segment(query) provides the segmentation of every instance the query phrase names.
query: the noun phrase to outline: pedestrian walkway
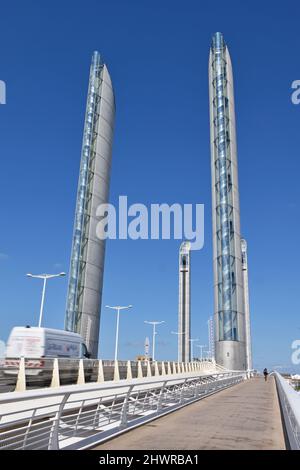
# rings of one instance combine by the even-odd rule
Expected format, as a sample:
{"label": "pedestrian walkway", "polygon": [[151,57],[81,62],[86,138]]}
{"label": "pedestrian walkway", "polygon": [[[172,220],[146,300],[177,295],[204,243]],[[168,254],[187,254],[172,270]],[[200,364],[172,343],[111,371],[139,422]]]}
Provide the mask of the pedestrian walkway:
{"label": "pedestrian walkway", "polygon": [[275,381],[273,377],[269,377],[266,383],[263,378],[254,378],[244,382],[187,406],[175,412],[137,428],[98,446],[93,450],[123,450],[140,449],[144,450],[183,449],[205,450],[210,449],[231,449],[273,450],[286,448]]}

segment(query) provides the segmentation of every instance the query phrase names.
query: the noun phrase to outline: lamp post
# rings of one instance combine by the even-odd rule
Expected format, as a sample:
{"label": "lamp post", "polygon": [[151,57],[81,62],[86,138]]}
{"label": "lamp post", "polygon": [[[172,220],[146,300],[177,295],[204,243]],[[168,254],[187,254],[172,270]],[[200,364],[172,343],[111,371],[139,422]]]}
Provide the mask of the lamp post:
{"label": "lamp post", "polygon": [[203,359],[203,348],[207,347],[205,346],[207,345],[197,345],[195,346],[201,348],[201,362]]}
{"label": "lamp post", "polygon": [[115,348],[115,353],[114,358],[115,362],[117,361],[118,351],[119,332],[119,321],[120,311],[123,310],[127,309],[132,308],[132,305],[126,306],[112,306],[106,305],[106,307],[117,311],[117,322],[116,329]]}
{"label": "lamp post", "polygon": [[205,351],[204,351],[207,356],[207,360],[209,360],[211,357],[211,351],[209,350]]}
{"label": "lamp post", "polygon": [[41,300],[40,311],[38,327],[42,327],[41,326],[43,315],[44,303],[46,287],[47,280],[52,278],[65,276],[67,274],[64,272],[62,272],[58,274],[46,274],[34,275],[30,273],[25,274],[29,277],[43,279],[43,283],[42,296]]}
{"label": "lamp post", "polygon": [[[183,335],[186,333],[184,332],[177,332],[171,331],[171,334],[175,334],[179,336],[179,335]],[[179,359],[179,343],[178,346],[178,363],[180,362]]]}
{"label": "lamp post", "polygon": [[194,361],[193,360],[193,344],[195,341],[199,341],[199,338],[194,338],[196,339],[189,339],[189,340],[191,344],[191,355],[190,362]]}
{"label": "lamp post", "polygon": [[153,326],[153,335],[152,352],[152,361],[155,361],[155,337],[157,333],[156,330],[156,325],[161,324],[166,322],[164,321],[145,321],[143,322],[149,324]]}

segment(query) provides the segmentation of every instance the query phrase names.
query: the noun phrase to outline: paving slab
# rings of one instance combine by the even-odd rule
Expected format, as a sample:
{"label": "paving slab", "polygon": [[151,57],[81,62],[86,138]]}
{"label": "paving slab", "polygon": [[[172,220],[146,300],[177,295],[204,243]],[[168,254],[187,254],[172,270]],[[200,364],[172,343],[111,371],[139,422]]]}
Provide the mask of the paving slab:
{"label": "paving slab", "polygon": [[137,449],[148,450],[162,450],[166,449],[195,450],[275,450],[286,449],[280,411],[274,377],[270,377],[266,383],[263,378],[253,378],[236,385],[181,409],[128,432],[120,436],[95,447],[93,450],[133,450]]}

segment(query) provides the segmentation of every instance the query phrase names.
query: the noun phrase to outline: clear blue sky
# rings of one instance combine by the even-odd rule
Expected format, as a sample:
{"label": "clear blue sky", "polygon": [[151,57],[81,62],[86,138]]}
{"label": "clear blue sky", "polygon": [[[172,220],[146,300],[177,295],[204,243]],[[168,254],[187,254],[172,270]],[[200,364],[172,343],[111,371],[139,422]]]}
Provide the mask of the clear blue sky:
{"label": "clear blue sky", "polygon": [[[68,271],[89,67],[92,51],[98,49],[109,67],[116,94],[117,113],[111,183],[111,201],[116,202],[120,194],[127,194],[130,202],[205,203],[205,245],[202,251],[193,253],[192,292],[192,335],[207,344],[207,319],[213,310],[210,165],[207,62],[211,36],[216,31],[223,32],[231,54],[235,83],[242,233],[248,241],[254,364],[258,367],[290,364],[291,342],[300,337],[300,292],[299,141],[300,106],[291,104],[291,82],[300,78],[300,58],[299,2],[287,1],[280,3],[255,1],[247,2],[230,1],[200,2],[196,0],[176,1],[102,0],[37,2],[5,2],[1,7],[0,50],[0,78],[7,84],[7,105],[0,106],[1,204],[0,263],[0,339],[5,340],[12,326],[37,323],[41,286],[39,280],[27,279],[25,273]],[[128,359],[142,352],[145,337],[150,334],[150,327],[142,323],[147,319],[165,320],[166,324],[159,329],[157,358],[176,359],[176,338],[169,332],[177,328],[178,277],[177,268],[178,241],[110,241],[107,245],[103,304],[133,304],[135,308],[121,316],[120,358]],[[67,279],[55,279],[49,285],[45,308],[45,325],[63,328]],[[100,356],[111,359],[114,345],[115,317],[111,311],[102,309]]]}

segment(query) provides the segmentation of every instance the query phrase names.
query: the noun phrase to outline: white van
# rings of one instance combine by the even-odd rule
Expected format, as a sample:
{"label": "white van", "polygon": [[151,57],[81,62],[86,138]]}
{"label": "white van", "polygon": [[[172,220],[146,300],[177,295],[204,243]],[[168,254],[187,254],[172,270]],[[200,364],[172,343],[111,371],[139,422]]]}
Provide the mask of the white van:
{"label": "white van", "polygon": [[82,338],[79,334],[62,330],[37,327],[14,327],[11,332],[8,341],[5,354],[6,358],[19,358],[21,357],[33,359],[48,358],[73,358],[78,359],[90,357]]}
{"label": "white van", "polygon": [[14,327],[11,332],[8,340],[5,354],[4,371],[4,375],[17,375],[21,356],[25,358],[26,376],[37,376],[49,374],[49,370],[52,371],[52,358],[60,358],[61,367],[62,367],[61,373],[68,374],[78,372],[77,360],[91,357],[82,338],[79,334],[62,330],[36,327]]}

